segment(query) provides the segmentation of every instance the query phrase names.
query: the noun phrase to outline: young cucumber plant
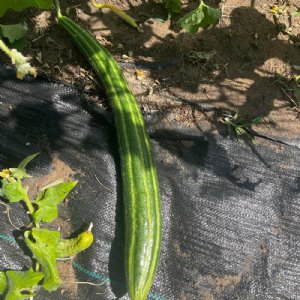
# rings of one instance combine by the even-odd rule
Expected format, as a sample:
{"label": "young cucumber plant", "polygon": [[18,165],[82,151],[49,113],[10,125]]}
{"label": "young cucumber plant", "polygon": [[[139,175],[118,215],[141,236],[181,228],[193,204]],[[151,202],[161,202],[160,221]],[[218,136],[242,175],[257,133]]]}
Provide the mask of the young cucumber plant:
{"label": "young cucumber plant", "polygon": [[31,177],[26,171],[26,166],[37,154],[26,157],[16,168],[6,169],[0,172],[1,182],[0,196],[10,203],[24,201],[26,207],[31,218],[31,222],[26,228],[23,234],[25,242],[32,254],[32,257],[35,261],[35,267],[31,268],[26,271],[12,270],[0,272],[0,296],[5,300],[18,300],[32,298],[40,284],[45,289],[49,291],[55,291],[60,285],[60,279],[56,260],[60,258],[68,258],[88,248],[93,243],[93,235],[91,231],[92,225],[84,232],[72,239],[62,239],[59,231],[51,230],[45,228],[41,228],[41,223],[49,223],[58,217],[58,206],[67,196],[77,183],[77,181],[61,182],[42,189],[34,201],[28,197],[28,188],[23,185],[22,180]]}

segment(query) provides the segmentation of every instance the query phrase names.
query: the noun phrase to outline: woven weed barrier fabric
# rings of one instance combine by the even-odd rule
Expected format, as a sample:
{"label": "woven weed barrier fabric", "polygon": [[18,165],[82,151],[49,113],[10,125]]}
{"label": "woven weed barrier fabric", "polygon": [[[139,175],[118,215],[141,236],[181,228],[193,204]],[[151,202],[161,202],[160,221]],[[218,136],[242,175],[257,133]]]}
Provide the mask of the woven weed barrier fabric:
{"label": "woven weed barrier fabric", "polygon": [[[217,136],[203,134],[198,130],[160,127],[157,119],[152,116],[145,116],[150,134],[160,183],[163,221],[163,235],[161,256],[157,274],[149,298],[157,300],[228,299],[300,299],[300,153],[297,147],[271,142],[269,146],[250,146]],[[59,290],[50,294],[41,290],[34,299],[128,299],[124,278],[124,227],[120,180],[120,170],[114,126],[109,112],[95,108],[87,103],[75,87],[40,79],[19,81],[12,70],[6,67],[0,67],[0,168],[13,167],[29,154],[40,152],[39,156],[29,165],[28,172],[35,177],[27,182],[33,190],[59,178],[80,180],[75,189],[61,206],[60,217],[52,227],[60,228],[63,236],[80,231],[93,221],[95,238],[93,246],[73,259],[59,263],[63,284]],[[20,233],[9,224],[6,208],[1,206],[0,253],[0,269],[23,269],[31,265],[31,260],[21,249]],[[28,223],[28,217],[20,204],[13,204],[9,214],[12,222],[17,228]],[[75,282],[91,282],[99,285],[80,284]]]}

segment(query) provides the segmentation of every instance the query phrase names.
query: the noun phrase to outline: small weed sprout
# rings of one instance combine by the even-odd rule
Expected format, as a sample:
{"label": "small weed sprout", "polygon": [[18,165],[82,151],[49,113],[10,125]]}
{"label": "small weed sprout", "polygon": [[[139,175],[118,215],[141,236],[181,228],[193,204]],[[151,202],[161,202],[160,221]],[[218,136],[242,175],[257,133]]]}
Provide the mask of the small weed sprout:
{"label": "small weed sprout", "polygon": [[254,145],[255,141],[255,138],[253,130],[251,128],[252,125],[258,124],[262,122],[263,118],[261,117],[255,117],[249,120],[247,120],[241,117],[238,113],[239,112],[236,112],[232,113],[225,113],[221,119],[221,122],[227,126],[227,129],[230,136],[234,135],[238,142],[239,140],[240,142],[240,137],[244,136],[250,140]]}

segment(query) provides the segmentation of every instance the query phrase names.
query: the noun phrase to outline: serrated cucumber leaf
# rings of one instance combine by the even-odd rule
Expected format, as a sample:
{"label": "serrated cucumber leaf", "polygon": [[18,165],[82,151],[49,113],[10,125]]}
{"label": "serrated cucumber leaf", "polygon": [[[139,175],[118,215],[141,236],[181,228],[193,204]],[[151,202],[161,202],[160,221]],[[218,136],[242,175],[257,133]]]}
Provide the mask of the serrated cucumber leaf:
{"label": "serrated cucumber leaf", "polygon": [[24,24],[18,23],[19,24],[5,25],[0,25],[1,32],[3,37],[8,39],[9,43],[11,44],[23,38],[25,35],[28,29],[25,23]]}
{"label": "serrated cucumber leaf", "polygon": [[36,223],[43,222],[52,222],[58,215],[58,210],[57,205],[61,203],[67,196],[77,183],[77,181],[71,181],[69,182],[64,182],[48,188],[39,194],[36,200],[36,204],[38,205],[38,209],[36,211],[33,215],[33,217]]}
{"label": "serrated cucumber leaf", "polygon": [[30,269],[26,271],[6,271],[7,283],[7,291],[5,296],[5,300],[19,300],[28,299],[34,296],[34,289],[38,283],[42,279],[44,275],[40,272],[36,272]]}
{"label": "serrated cucumber leaf", "polygon": [[41,205],[37,211],[33,214],[33,216],[35,223],[38,223],[42,221],[48,223],[53,221],[58,215],[58,210],[57,206],[53,205],[49,205],[45,204],[46,205]]}
{"label": "serrated cucumber leaf", "polygon": [[13,177],[21,179],[25,178],[29,178],[31,177],[28,173],[27,175],[26,169],[25,169],[28,163],[36,157],[39,153],[35,153],[27,157],[23,160],[20,163],[17,168],[9,168],[9,170],[11,173]]}
{"label": "serrated cucumber leaf", "polygon": [[29,7],[33,7],[43,9],[50,9],[54,1],[50,0],[1,0],[0,3],[0,17],[3,16],[8,9],[12,9],[16,11],[21,11]]}
{"label": "serrated cucumber leaf", "polygon": [[4,179],[0,182],[2,182],[2,187],[0,193],[0,194],[10,202],[18,202],[22,200],[23,200],[27,193],[27,192],[19,181],[14,181],[16,180],[11,181],[10,179]]}
{"label": "serrated cucumber leaf", "polygon": [[60,279],[57,267],[56,260],[55,250],[59,240],[60,240],[60,231],[51,231],[47,229],[43,229],[33,228],[30,236],[30,231],[25,232],[25,241],[32,253],[34,258],[40,263],[44,276],[43,286],[46,290],[50,291],[54,291],[59,287],[60,283]]}
{"label": "serrated cucumber leaf", "polygon": [[23,198],[28,196],[27,195],[27,188],[22,187],[21,179],[31,177],[28,173],[27,175],[26,169],[25,169],[27,165],[38,153],[26,157],[24,160],[23,159],[17,168],[10,168],[2,171],[1,173],[1,177],[5,177],[1,180],[2,184],[2,188],[0,190],[0,195],[5,198],[10,202],[18,202],[25,199]]}
{"label": "serrated cucumber leaf", "polygon": [[207,6],[202,0],[199,6],[199,7],[189,13],[182,18],[177,22],[177,25],[182,28],[191,33],[195,33],[198,32],[199,28],[205,28],[209,26],[217,23],[221,14],[221,10],[217,9]]}

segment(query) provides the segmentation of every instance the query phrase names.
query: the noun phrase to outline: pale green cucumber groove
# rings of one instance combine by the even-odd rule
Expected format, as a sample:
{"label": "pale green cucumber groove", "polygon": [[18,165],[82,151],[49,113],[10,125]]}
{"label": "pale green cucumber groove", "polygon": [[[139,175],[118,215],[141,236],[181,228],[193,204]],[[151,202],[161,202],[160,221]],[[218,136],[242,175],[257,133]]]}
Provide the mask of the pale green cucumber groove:
{"label": "pale green cucumber groove", "polygon": [[[126,222],[126,226],[131,235],[129,241],[127,241],[127,261],[128,289],[132,300],[144,300],[151,287],[157,265],[159,255],[161,235],[161,226],[160,203],[157,176],[151,151],[149,138],[146,132],[143,119],[138,107],[127,83],[117,64],[108,52],[86,31],[67,17],[63,17],[58,12],[58,19],[59,23],[72,37],[76,43],[88,59],[107,89],[108,97],[113,110],[118,134],[119,146],[122,164],[123,180],[126,184],[124,188],[125,194],[129,199],[130,207],[128,208],[131,212],[131,222]],[[147,225],[142,224],[137,219],[137,215],[141,209],[145,210],[145,216],[147,220]],[[140,269],[141,264],[135,265],[137,259],[143,259],[143,263],[146,267]],[[142,258],[136,255],[145,248],[146,254],[142,253]],[[138,199],[135,194],[141,192],[143,199]],[[130,122],[127,128],[126,115]],[[138,232],[142,230],[146,231],[144,233]],[[137,226],[142,226],[142,228],[137,228]],[[136,269],[139,273],[135,274]],[[138,176],[139,172],[143,174]]]}

